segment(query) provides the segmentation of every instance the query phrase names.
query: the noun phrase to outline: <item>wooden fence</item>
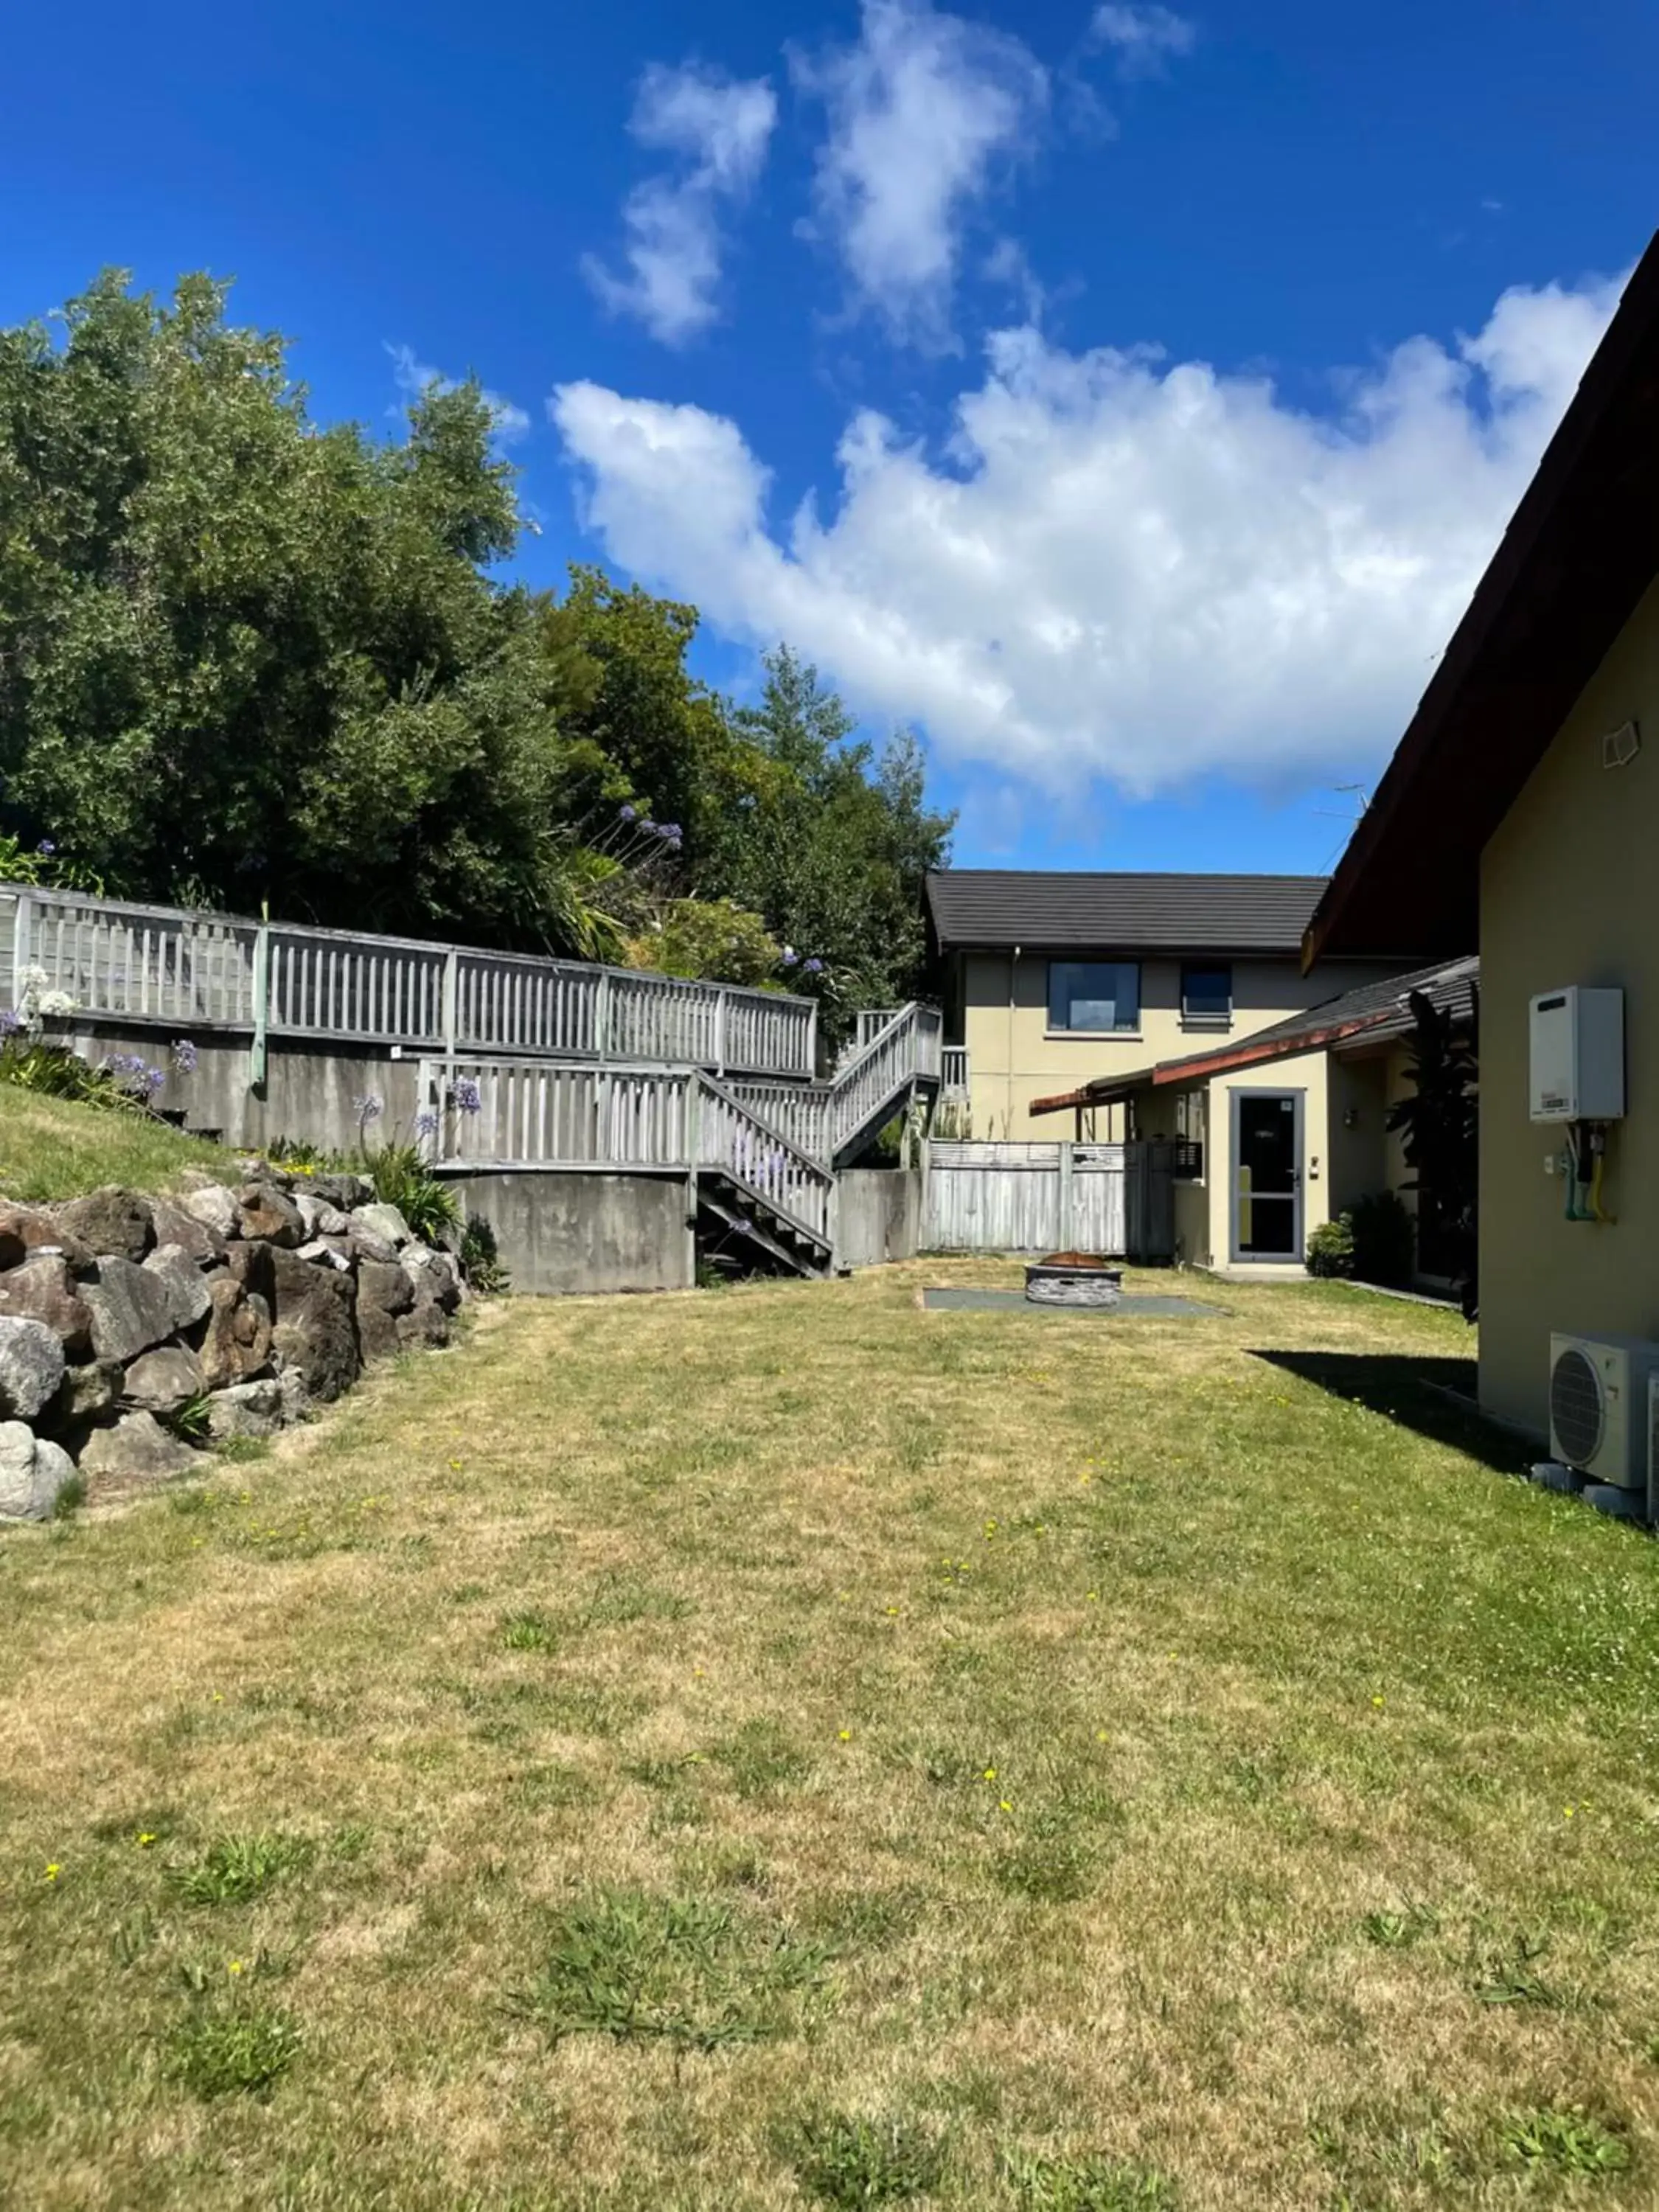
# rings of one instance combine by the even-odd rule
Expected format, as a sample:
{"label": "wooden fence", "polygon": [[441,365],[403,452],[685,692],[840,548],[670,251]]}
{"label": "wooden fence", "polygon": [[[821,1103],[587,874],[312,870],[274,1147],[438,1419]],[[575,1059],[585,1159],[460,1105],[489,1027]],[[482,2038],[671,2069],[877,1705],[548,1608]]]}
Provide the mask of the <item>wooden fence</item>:
{"label": "wooden fence", "polygon": [[923,1146],[922,1245],[927,1249],[1036,1253],[1073,1249],[1157,1262],[1174,1257],[1173,1147],[1160,1142],[1105,1145],[934,1140]]}

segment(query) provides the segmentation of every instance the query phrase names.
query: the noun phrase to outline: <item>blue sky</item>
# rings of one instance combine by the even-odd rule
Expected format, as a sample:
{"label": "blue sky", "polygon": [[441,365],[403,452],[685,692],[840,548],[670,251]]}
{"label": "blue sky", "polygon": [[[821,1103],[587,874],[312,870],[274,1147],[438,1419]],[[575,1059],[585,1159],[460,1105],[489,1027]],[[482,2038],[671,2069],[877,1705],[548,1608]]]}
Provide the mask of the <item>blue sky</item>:
{"label": "blue sky", "polygon": [[1334,857],[1352,784],[1374,780],[1655,222],[1650,88],[1659,78],[1659,15],[1648,0],[1469,0],[1355,11],[1274,1],[925,8],[915,0],[560,9],[292,4],[277,15],[190,3],[137,9],[89,3],[16,15],[0,68],[0,318],[45,312],[111,262],[161,288],[187,267],[235,276],[237,314],[288,331],[317,412],[385,426],[412,365],[478,375],[510,410],[502,429],[540,534],[526,538],[521,573],[555,584],[570,558],[597,558],[705,607],[704,673],[742,689],[758,641],[786,635],[842,685],[872,730],[914,719],[928,737],[938,795],[964,810],[957,858],[989,865],[1319,868]]}

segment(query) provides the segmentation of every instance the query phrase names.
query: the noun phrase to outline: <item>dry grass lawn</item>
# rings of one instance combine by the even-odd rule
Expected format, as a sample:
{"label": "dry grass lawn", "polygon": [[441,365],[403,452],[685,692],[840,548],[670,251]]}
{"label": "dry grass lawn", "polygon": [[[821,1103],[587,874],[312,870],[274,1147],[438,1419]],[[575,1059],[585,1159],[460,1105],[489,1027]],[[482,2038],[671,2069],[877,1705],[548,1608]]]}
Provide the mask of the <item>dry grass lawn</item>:
{"label": "dry grass lawn", "polygon": [[1006,1265],[931,1262],[827,1285],[771,1285],[653,1300],[506,1304],[453,1352],[413,1360],[270,1455],[198,1483],[0,1540],[0,2197],[30,2212],[270,2206],[288,2212],[721,2212],[887,2203],[1076,2212],[1659,2202],[1658,1556],[1649,1540],[1505,1477],[1459,1413],[1408,1380],[1410,1357],[1467,1358],[1461,1322],[1331,1286],[1214,1289],[1225,1316],[1181,1322],[917,1310],[923,1280],[1013,1281]]}

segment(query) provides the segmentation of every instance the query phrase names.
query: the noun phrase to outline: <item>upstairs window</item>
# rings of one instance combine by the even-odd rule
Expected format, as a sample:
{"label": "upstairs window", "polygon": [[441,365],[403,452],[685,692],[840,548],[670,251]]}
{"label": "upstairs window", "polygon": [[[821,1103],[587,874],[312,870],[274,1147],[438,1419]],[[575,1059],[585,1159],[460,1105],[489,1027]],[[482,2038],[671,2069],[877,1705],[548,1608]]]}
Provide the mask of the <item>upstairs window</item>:
{"label": "upstairs window", "polygon": [[1185,963],[1182,970],[1182,1015],[1184,1026],[1208,1029],[1224,1029],[1231,1026],[1232,1010],[1232,971],[1230,963]]}
{"label": "upstairs window", "polygon": [[1053,961],[1048,967],[1048,1025],[1051,1030],[1091,1033],[1135,1032],[1140,1026],[1140,975],[1139,963]]}

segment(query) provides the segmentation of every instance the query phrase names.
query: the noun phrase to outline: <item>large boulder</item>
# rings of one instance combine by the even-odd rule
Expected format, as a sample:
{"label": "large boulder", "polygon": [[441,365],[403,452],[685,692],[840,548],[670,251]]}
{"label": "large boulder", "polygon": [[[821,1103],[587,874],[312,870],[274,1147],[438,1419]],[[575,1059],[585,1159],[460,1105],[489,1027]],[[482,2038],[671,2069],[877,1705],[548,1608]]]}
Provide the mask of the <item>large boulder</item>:
{"label": "large boulder", "polygon": [[81,1294],[92,1313],[92,1346],[97,1357],[127,1363],[173,1334],[175,1327],[168,1287],[162,1276],[130,1261],[112,1255],[98,1261],[94,1277],[82,1285]]}
{"label": "large boulder", "polygon": [[356,1288],[355,1276],[318,1266],[289,1249],[273,1249],[272,1257],[276,1285],[274,1344],[285,1368],[299,1371],[312,1398],[325,1401],[337,1398],[355,1382],[361,1367],[355,1312]]}
{"label": "large boulder", "polygon": [[142,1263],[146,1271],[155,1275],[164,1285],[174,1332],[185,1330],[207,1316],[210,1301],[206,1282],[197,1263],[181,1245],[158,1246]]}
{"label": "large boulder", "polygon": [[414,1287],[417,1300],[424,1296],[435,1301],[447,1314],[453,1312],[461,1302],[464,1291],[459,1265],[449,1255],[419,1243],[410,1243],[399,1255],[400,1264]]}
{"label": "large boulder", "polygon": [[206,1267],[223,1261],[226,1233],[197,1215],[185,1203],[162,1196],[149,1200],[157,1249],[179,1248],[198,1266]]}
{"label": "large boulder", "polygon": [[56,1433],[72,1430],[117,1406],[125,1375],[119,1364],[112,1360],[98,1360],[67,1366],[60,1389],[51,1406],[41,1416],[41,1425]]}
{"label": "large boulder", "polygon": [[240,1236],[285,1248],[297,1247],[304,1240],[305,1230],[299,1209],[292,1197],[272,1183],[262,1181],[245,1183],[237,1196]]}
{"label": "large boulder", "polygon": [[[240,1235],[240,1213],[234,1194],[221,1183],[208,1182],[184,1192],[179,1198],[179,1206],[222,1243]],[[175,1237],[171,1241],[184,1242],[183,1237]]]}
{"label": "large boulder", "polygon": [[141,1261],[155,1240],[149,1202],[138,1194],[117,1186],[106,1186],[84,1197],[67,1201],[57,1210],[58,1225],[98,1256],[112,1255],[135,1262]]}
{"label": "large boulder", "polygon": [[88,1474],[118,1480],[158,1479],[185,1473],[203,1463],[200,1455],[166,1428],[147,1409],[125,1410],[113,1419],[96,1423],[81,1437],[76,1458],[80,1468]]}
{"label": "large boulder", "polygon": [[343,1237],[351,1226],[349,1213],[315,1193],[313,1188],[299,1188],[293,1194],[308,1241],[321,1237]]}
{"label": "large boulder", "polygon": [[43,1519],[51,1516],[62,1489],[75,1474],[73,1461],[59,1445],[37,1436],[21,1421],[0,1421],[0,1518]]}
{"label": "large boulder", "polygon": [[349,1240],[344,1237],[319,1236],[298,1248],[299,1256],[313,1263],[330,1267],[340,1272],[349,1272],[353,1261]]}
{"label": "large boulder", "polygon": [[84,1358],[90,1352],[92,1312],[80,1295],[65,1260],[59,1255],[41,1251],[0,1273],[0,1316],[34,1319],[54,1332],[70,1360]]}
{"label": "large boulder", "polygon": [[272,1340],[272,1312],[268,1300],[258,1292],[245,1292],[234,1276],[226,1270],[206,1279],[210,1309],[196,1347],[210,1390],[218,1391],[243,1382],[262,1373],[270,1363]]}
{"label": "large boulder", "polygon": [[350,1217],[349,1252],[357,1263],[396,1265],[398,1259],[398,1247],[382,1237],[362,1226],[363,1215],[360,1212]]}
{"label": "large boulder", "polygon": [[308,1194],[331,1207],[346,1213],[373,1200],[374,1194],[373,1184],[366,1176],[349,1173],[317,1175],[295,1182],[295,1195]]}
{"label": "large boulder", "polygon": [[208,1402],[209,1432],[215,1440],[240,1437],[267,1437],[277,1431],[283,1421],[283,1387],[275,1376],[232,1385],[213,1393]]}
{"label": "large boulder", "polygon": [[363,1261],[358,1267],[356,1315],[360,1343],[365,1361],[391,1357],[400,1348],[397,1319],[410,1311],[415,1304],[415,1285],[409,1274],[395,1261]]}
{"label": "large boulder", "polygon": [[53,1330],[34,1318],[0,1317],[0,1419],[31,1421],[53,1400],[63,1381],[65,1362],[63,1342]]}
{"label": "large boulder", "polygon": [[242,1243],[228,1245],[226,1256],[226,1270],[246,1292],[259,1295],[274,1311],[276,1284],[273,1249],[270,1244]]}
{"label": "large boulder", "polygon": [[126,1369],[122,1395],[125,1402],[161,1416],[174,1414],[191,1401],[206,1395],[207,1382],[201,1363],[195,1353],[185,1346],[169,1345],[143,1353]]}
{"label": "large boulder", "polygon": [[398,1207],[385,1202],[376,1201],[359,1207],[353,1213],[353,1228],[360,1233],[366,1232],[398,1249],[409,1243],[412,1234],[404,1216]]}
{"label": "large boulder", "polygon": [[89,1264],[93,1256],[89,1249],[47,1208],[0,1200],[0,1270],[15,1267],[39,1252],[61,1255],[75,1273]]}

